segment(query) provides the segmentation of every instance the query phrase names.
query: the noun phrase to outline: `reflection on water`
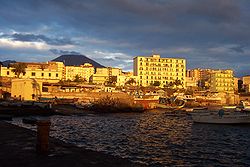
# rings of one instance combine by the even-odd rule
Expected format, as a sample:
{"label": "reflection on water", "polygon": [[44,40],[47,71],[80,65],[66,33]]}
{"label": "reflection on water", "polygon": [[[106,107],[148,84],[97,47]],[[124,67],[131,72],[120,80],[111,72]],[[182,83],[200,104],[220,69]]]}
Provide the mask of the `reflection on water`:
{"label": "reflection on water", "polygon": [[136,114],[108,114],[100,115],[72,116],[68,117],[64,116],[55,116],[51,117],[52,123],[52,127],[51,136],[58,138],[67,142],[72,143],[85,148],[105,152],[110,154],[128,158],[133,161],[143,163],[152,166],[237,166],[250,166],[250,126],[211,125],[207,124],[193,124],[191,120],[186,116],[170,116],[161,111]]}

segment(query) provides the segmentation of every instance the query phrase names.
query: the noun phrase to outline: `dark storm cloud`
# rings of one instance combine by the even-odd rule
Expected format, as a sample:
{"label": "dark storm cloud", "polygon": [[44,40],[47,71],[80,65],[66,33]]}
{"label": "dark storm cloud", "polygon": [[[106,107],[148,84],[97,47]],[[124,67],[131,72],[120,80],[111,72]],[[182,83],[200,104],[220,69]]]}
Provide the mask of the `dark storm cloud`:
{"label": "dark storm cloud", "polygon": [[50,53],[51,52],[56,55],[69,55],[67,54],[74,55],[80,55],[81,53],[74,51],[59,50],[57,49],[50,49]]}
{"label": "dark storm cloud", "polygon": [[[0,0],[0,33],[8,34],[11,29],[18,33],[12,35],[12,40],[25,41],[43,41],[50,45],[65,45],[69,44],[78,47],[69,50],[82,50],[84,53],[84,49],[117,52],[132,56],[139,55],[151,54],[153,50],[158,51],[164,57],[183,57],[188,59],[188,67],[196,67],[200,66],[217,68],[223,65],[228,66],[233,68],[237,66],[239,71],[243,71],[241,68],[250,61],[249,51],[250,41],[250,1],[246,0],[148,0],[84,0],[38,0],[34,1],[30,0],[16,1],[18,0],[8,1]],[[112,61],[119,59],[120,55],[112,57],[103,57]]]}
{"label": "dark storm cloud", "polygon": [[0,38],[3,37],[9,38],[15,41],[33,42],[41,42],[41,41],[46,43],[50,45],[71,45],[76,44],[73,41],[67,38],[62,37],[60,38],[50,38],[44,35],[29,34],[25,33],[26,34],[17,33],[15,33],[10,35],[8,34],[4,34],[0,36]]}

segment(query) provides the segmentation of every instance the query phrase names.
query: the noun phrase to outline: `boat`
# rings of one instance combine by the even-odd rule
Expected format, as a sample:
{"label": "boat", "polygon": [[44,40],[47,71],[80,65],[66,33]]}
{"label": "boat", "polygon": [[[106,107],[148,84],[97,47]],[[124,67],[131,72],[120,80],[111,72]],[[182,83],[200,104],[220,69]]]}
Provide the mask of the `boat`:
{"label": "boat", "polygon": [[224,106],[221,108],[226,109],[236,109],[238,107],[236,106]]}
{"label": "boat", "polygon": [[250,105],[248,101],[241,101],[240,104],[240,106],[244,107],[241,109],[245,111],[250,111]]}
{"label": "boat", "polygon": [[221,110],[213,112],[212,111],[202,112],[195,112],[190,114],[194,123],[202,123],[219,124],[245,124],[250,123],[250,114],[246,112],[227,112],[221,109]]}
{"label": "boat", "polygon": [[239,105],[225,106],[221,107],[226,110],[241,111],[250,111],[250,105],[248,101],[241,101]]}
{"label": "boat", "polygon": [[160,97],[159,99],[159,103],[156,104],[157,109],[158,108],[171,109],[179,109],[184,107],[185,105],[185,100],[177,99],[177,97],[173,97],[167,98]]}

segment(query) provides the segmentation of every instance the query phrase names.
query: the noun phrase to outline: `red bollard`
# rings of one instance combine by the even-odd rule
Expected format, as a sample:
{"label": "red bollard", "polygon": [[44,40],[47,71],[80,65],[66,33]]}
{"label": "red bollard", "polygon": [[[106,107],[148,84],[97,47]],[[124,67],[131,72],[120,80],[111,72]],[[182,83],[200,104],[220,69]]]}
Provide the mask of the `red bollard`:
{"label": "red bollard", "polygon": [[51,122],[48,120],[38,120],[37,123],[37,140],[36,149],[37,153],[42,154],[47,154],[49,150],[49,133]]}

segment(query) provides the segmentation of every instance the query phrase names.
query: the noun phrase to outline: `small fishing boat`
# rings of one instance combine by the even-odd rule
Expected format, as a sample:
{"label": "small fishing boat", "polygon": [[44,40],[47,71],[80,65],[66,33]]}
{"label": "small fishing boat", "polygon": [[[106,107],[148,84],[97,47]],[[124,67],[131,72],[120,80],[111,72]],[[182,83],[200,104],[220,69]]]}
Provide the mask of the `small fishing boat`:
{"label": "small fishing boat", "polygon": [[245,124],[250,123],[250,114],[246,112],[227,112],[221,109],[221,110],[213,112],[209,111],[205,112],[195,112],[190,114],[192,118],[195,123],[203,123],[220,124]]}

